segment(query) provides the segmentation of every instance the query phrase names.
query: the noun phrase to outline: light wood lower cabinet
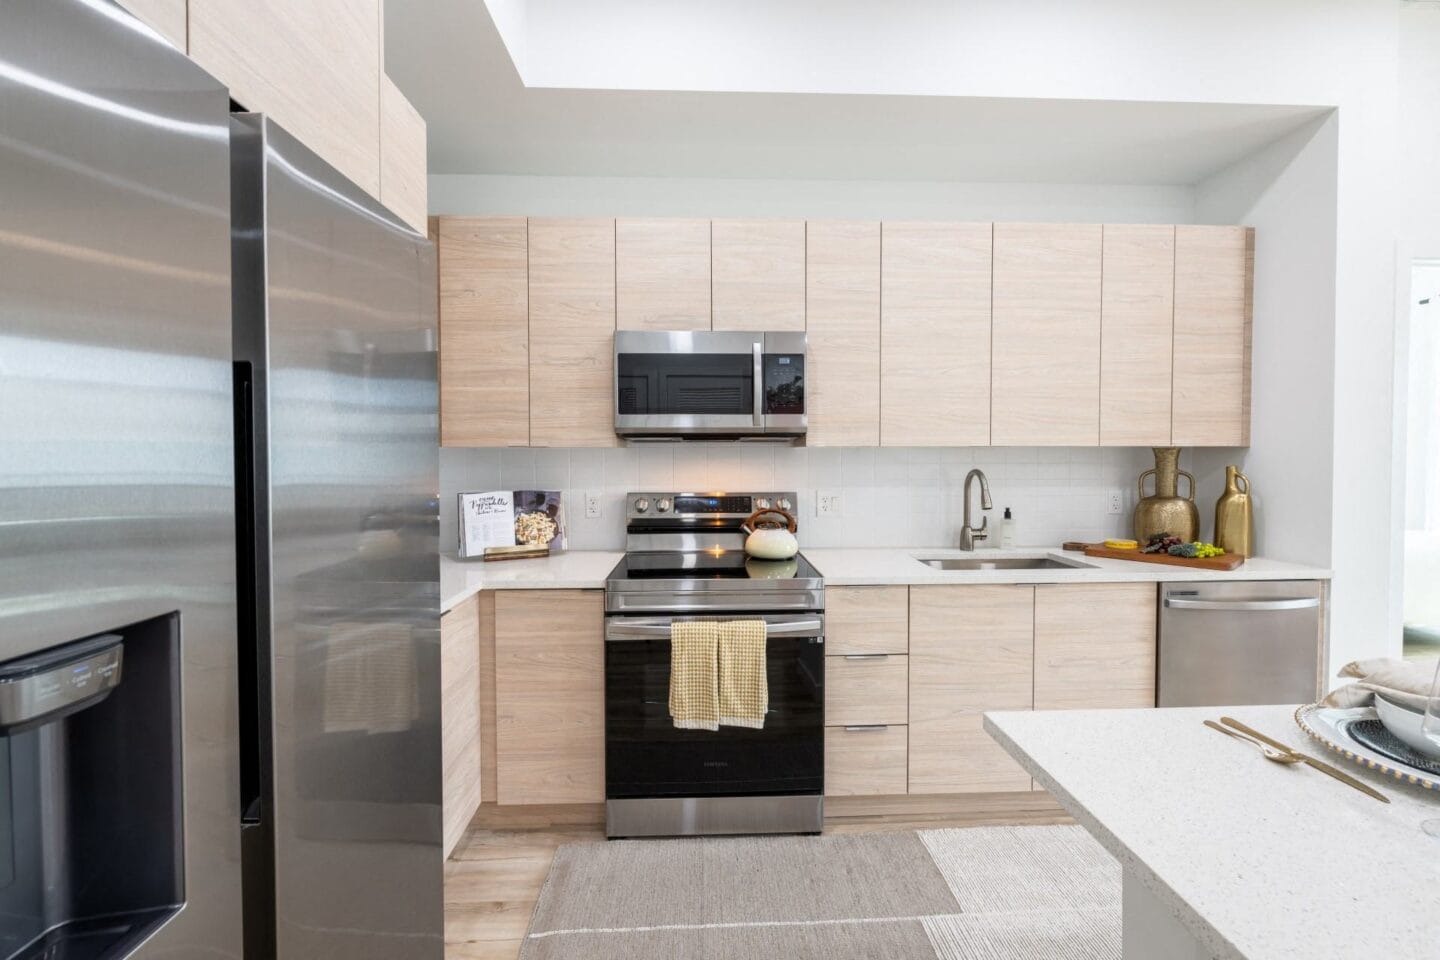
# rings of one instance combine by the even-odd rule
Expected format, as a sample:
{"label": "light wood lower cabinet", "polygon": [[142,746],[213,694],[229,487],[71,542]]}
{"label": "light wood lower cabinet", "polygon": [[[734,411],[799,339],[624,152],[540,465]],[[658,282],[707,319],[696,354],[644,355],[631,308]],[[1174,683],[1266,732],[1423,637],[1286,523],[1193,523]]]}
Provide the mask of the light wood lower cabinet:
{"label": "light wood lower cabinet", "polygon": [[443,615],[441,621],[442,810],[444,856],[448,858],[481,803],[482,750],[481,745],[479,595],[467,599]]}
{"label": "light wood lower cabinet", "polygon": [[883,654],[832,656],[826,658],[825,717],[827,725],[878,724],[906,724],[908,716],[908,657]]}
{"label": "light wood lower cabinet", "polygon": [[500,804],[596,803],[604,800],[603,592],[598,590],[502,590],[495,593],[495,665],[497,797]]}
{"label": "light wood lower cabinet", "polygon": [[1034,587],[1023,585],[911,586],[910,590],[910,657],[909,792],[914,793],[954,793],[1029,790],[1030,776],[982,729],[982,714],[988,710],[1027,710],[1032,708],[1034,656],[1033,633]]}
{"label": "light wood lower cabinet", "polygon": [[860,586],[826,587],[826,649],[830,656],[853,654],[906,654],[909,648],[908,586]]}
{"label": "light wood lower cabinet", "polygon": [[1042,584],[1035,587],[1034,630],[1034,709],[1134,708],[1155,707],[1157,608],[1157,589],[1154,583],[1120,584]]}
{"label": "light wood lower cabinet", "polygon": [[529,256],[530,444],[536,446],[571,447],[617,446],[614,419],[615,244],[613,220],[530,219],[529,224]]}
{"label": "light wood lower cabinet", "polygon": [[825,793],[829,796],[868,796],[905,794],[907,790],[907,727],[902,725],[856,727],[828,727],[825,732]]}

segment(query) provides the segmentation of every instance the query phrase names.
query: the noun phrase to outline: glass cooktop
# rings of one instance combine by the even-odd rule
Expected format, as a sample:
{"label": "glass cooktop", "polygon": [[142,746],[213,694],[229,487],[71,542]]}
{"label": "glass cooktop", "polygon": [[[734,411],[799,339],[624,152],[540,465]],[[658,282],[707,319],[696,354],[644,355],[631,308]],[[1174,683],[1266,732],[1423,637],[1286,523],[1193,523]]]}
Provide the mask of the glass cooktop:
{"label": "glass cooktop", "polygon": [[741,550],[694,552],[637,552],[625,554],[608,578],[613,581],[696,579],[780,580],[819,579],[821,574],[801,555],[787,560],[763,560],[749,557]]}

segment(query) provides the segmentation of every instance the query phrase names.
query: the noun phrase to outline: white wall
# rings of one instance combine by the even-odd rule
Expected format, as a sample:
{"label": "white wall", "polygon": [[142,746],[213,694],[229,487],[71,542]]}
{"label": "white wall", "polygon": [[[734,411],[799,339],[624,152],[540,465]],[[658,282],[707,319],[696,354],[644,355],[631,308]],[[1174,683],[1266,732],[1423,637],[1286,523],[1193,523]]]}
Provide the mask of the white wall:
{"label": "white wall", "polygon": [[1108,186],[1076,184],[767,180],[660,178],[545,177],[493,175],[430,175],[429,200],[431,212],[462,215],[762,217],[1048,221],[1113,222],[1188,222],[1192,213],[1192,190],[1186,186]]}
{"label": "white wall", "polygon": [[[998,545],[998,522],[1007,506],[1013,509],[1018,545],[1056,545],[1069,538],[1090,541],[1129,534],[1138,473],[1154,464],[1149,449],[1053,448],[814,448],[751,444],[646,444],[610,449],[441,449],[440,466],[442,547],[455,550],[457,493],[504,489],[558,489],[564,491],[571,549],[623,549],[623,497],[631,491],[792,490],[799,494],[800,539],[803,547],[869,547],[956,546],[962,521],[964,477],[972,467],[981,467],[989,480],[995,509],[989,515],[994,538],[986,545]],[[815,490],[841,493],[842,513],[837,517],[815,517]],[[596,521],[584,518],[584,492],[601,493],[604,515]],[[1108,514],[1107,498],[1111,490],[1122,493],[1122,513]],[[980,523],[979,490],[973,489],[973,523]]]}

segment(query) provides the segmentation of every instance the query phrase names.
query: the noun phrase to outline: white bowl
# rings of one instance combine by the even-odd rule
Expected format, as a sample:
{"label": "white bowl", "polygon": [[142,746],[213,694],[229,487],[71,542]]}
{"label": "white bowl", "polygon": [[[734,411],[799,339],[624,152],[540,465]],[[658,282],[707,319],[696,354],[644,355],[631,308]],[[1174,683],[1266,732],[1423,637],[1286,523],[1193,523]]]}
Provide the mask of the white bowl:
{"label": "white bowl", "polygon": [[1374,699],[1374,705],[1378,717],[1387,730],[1403,742],[1422,755],[1431,758],[1440,759],[1440,746],[1425,735],[1422,729],[1424,714],[1404,706],[1392,702],[1377,694]]}

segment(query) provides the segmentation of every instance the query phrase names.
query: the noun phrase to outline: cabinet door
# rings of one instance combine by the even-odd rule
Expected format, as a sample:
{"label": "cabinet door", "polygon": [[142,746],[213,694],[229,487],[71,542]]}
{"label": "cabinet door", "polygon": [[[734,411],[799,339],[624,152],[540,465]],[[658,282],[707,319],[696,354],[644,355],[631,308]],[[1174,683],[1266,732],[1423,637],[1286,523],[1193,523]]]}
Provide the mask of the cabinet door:
{"label": "cabinet door", "polygon": [[1100,443],[1113,446],[1169,445],[1171,434],[1172,359],[1175,228],[1169,225],[1106,225],[1103,232]]}
{"label": "cabinet door", "polygon": [[119,0],[120,5],[164,37],[181,52],[187,51],[187,0]]}
{"label": "cabinet door", "polygon": [[637,330],[709,330],[711,326],[711,276],[710,221],[702,220],[654,219],[618,219],[615,224],[616,329]]}
{"label": "cabinet door", "polygon": [[1029,710],[1033,702],[1033,635],[1034,587],[1018,585],[963,585],[959,586],[915,586],[910,589],[910,652],[909,792],[914,793],[956,793],[1030,790],[1030,777],[982,728],[982,714],[988,710]]}
{"label": "cabinet door", "polygon": [[380,161],[380,0],[312,0],[300,4],[284,0],[188,0],[189,54],[230,89],[232,97],[250,111],[264,112],[373,197],[379,195]]}
{"label": "cabinet door", "polygon": [[907,722],[908,676],[908,657],[880,654],[874,655],[831,656],[826,659],[825,723],[832,726],[891,724],[903,725]]}
{"label": "cabinet door", "polygon": [[805,276],[806,239],[805,222],[801,220],[715,220],[711,222],[712,328],[716,330],[804,331],[806,327]]}
{"label": "cabinet door", "polygon": [[881,285],[881,444],[892,446],[959,446],[990,444],[991,287],[991,224],[885,222],[882,226]]}
{"label": "cabinet door", "polygon": [[381,123],[379,199],[391,211],[418,231],[423,231],[427,215],[428,195],[427,166],[427,137],[425,121],[387,75],[381,74]]}
{"label": "cabinet door", "polygon": [[992,419],[992,445],[1096,445],[1099,441],[1101,264],[1101,227],[1093,224],[994,224]]}
{"label": "cabinet door", "polygon": [[1176,227],[1175,251],[1173,427],[1172,444],[1183,446],[1243,446],[1249,444],[1251,372],[1250,368],[1254,231],[1246,227],[1181,225]]}
{"label": "cabinet door", "polygon": [[879,444],[880,376],[880,226],[878,222],[834,221],[807,222],[807,314],[808,364],[807,403],[809,445],[874,446]]}
{"label": "cabinet door", "polygon": [[871,586],[827,587],[826,592],[826,646],[828,655],[879,654],[904,654],[908,652],[908,586]]}
{"label": "cabinet door", "polygon": [[1036,709],[1133,708],[1155,706],[1157,588],[1155,584],[1118,584],[1044,584],[1035,586],[1035,644],[1034,705]]}
{"label": "cabinet door", "polygon": [[546,804],[603,802],[604,791],[603,593],[595,590],[496,591],[495,630],[497,793],[500,804]]}
{"label": "cabinet door", "polygon": [[535,446],[574,447],[617,446],[614,424],[615,234],[613,220],[530,219],[529,232],[530,368],[530,443]]}
{"label": "cabinet door", "polygon": [[441,617],[441,703],[443,794],[442,809],[444,856],[448,858],[481,803],[481,768],[479,651],[480,647],[478,604],[477,595],[469,597]]}
{"label": "cabinet door", "polygon": [[517,217],[442,217],[438,219],[439,309],[440,434],[442,446],[523,446],[529,443],[529,341],[526,219]]}

